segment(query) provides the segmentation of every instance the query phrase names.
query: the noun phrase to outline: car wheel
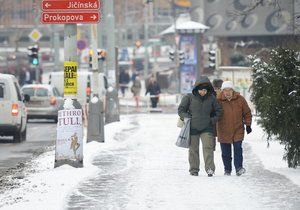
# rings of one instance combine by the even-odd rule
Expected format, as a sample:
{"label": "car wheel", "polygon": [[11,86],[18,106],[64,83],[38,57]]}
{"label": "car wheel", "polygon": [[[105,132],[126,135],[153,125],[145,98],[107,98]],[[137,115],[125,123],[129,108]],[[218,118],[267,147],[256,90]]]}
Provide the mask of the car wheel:
{"label": "car wheel", "polygon": [[22,135],[21,131],[17,131],[14,135],[13,138],[13,142],[16,143],[20,143],[22,140]]}
{"label": "car wheel", "polygon": [[26,137],[27,131],[26,133],[27,129],[25,126],[25,130],[21,133],[21,139],[22,141],[26,141]]}

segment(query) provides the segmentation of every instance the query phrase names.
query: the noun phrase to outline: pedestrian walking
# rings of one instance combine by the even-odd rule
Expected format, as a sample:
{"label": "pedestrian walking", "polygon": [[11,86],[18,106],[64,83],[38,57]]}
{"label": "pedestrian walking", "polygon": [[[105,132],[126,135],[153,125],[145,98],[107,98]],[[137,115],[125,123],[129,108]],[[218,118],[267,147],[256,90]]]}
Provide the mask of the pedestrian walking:
{"label": "pedestrian walking", "polygon": [[245,169],[243,166],[243,153],[242,142],[244,138],[244,127],[246,124],[246,130],[247,134],[251,133],[252,131],[251,127],[252,117],[251,111],[244,97],[239,94],[239,93],[234,91],[234,84],[230,81],[224,81],[221,88],[222,92],[217,99],[223,110],[223,114],[217,124],[218,141],[220,142],[221,148],[222,158],[224,166],[224,175],[231,175],[232,169],[232,146],[233,144],[234,158],[234,165],[236,173],[239,176],[245,173]]}
{"label": "pedestrian walking", "polygon": [[141,89],[141,82],[139,76],[136,76],[134,82],[133,80],[133,84],[131,88],[131,92],[133,93],[133,97],[134,97],[136,103],[136,107],[138,110],[139,106],[140,95]]}
{"label": "pedestrian walking", "polygon": [[203,151],[203,156],[205,164],[205,170],[209,177],[212,177],[215,171],[214,156],[214,126],[219,118],[222,112],[221,106],[219,105],[215,96],[214,90],[210,81],[206,76],[201,76],[195,83],[193,88],[192,93],[185,95],[182,99],[180,104],[178,108],[178,114],[181,119],[187,117],[191,117],[190,134],[190,141],[191,143],[189,147],[189,171],[192,176],[198,176],[200,162],[199,157],[199,142],[201,138]]}
{"label": "pedestrian walking", "polygon": [[159,100],[159,95],[161,92],[160,86],[159,85],[156,80],[152,77],[151,77],[149,81],[149,83],[146,89],[146,93],[145,94],[146,96],[148,92],[150,95],[151,107],[153,108],[157,108],[157,104]]}
{"label": "pedestrian walking", "polygon": [[128,87],[128,83],[130,82],[130,76],[128,72],[128,70],[124,70],[126,71],[121,71],[121,72],[119,76],[119,83],[121,91],[123,97],[125,96],[125,92]]}
{"label": "pedestrian walking", "polygon": [[[215,96],[218,97],[221,93],[221,88],[223,81],[222,79],[214,79],[212,83],[215,93]],[[214,126],[214,152],[216,148],[217,131],[216,125],[216,123]],[[211,117],[214,117],[215,113],[216,112],[212,112]]]}

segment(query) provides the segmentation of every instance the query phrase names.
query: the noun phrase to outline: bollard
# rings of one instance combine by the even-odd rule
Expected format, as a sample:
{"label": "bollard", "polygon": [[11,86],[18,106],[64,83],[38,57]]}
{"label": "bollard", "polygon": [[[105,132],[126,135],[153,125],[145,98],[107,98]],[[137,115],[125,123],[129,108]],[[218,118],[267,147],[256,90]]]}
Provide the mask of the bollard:
{"label": "bollard", "polygon": [[94,96],[91,100],[89,104],[89,111],[88,116],[89,114],[88,121],[87,138],[87,142],[96,141],[100,142],[104,142],[105,141],[104,136],[104,128],[103,111],[102,113],[103,107],[103,102],[96,96]]}
{"label": "bollard", "polygon": [[110,87],[107,89],[106,96],[106,103],[105,118],[105,122],[106,124],[114,122],[120,121],[119,110],[119,106],[118,93],[116,89],[112,87]]}

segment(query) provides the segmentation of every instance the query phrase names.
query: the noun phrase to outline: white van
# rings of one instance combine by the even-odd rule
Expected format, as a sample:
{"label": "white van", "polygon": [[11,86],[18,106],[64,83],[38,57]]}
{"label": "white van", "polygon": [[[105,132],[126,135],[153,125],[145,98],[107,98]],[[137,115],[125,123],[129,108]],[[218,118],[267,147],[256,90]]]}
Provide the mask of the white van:
{"label": "white van", "polygon": [[5,74],[0,74],[0,136],[13,136],[13,142],[21,142],[22,140],[26,140],[27,116],[26,109],[24,103],[25,100],[29,102],[29,97],[28,95],[23,99],[17,79],[13,75]]}
{"label": "white van", "polygon": [[[93,73],[92,72],[84,71],[78,71],[77,74],[77,98],[80,104],[83,105],[88,102],[90,98],[90,94],[93,93],[94,89],[93,79],[92,77]],[[51,72],[49,76],[49,81],[48,83],[56,87],[63,96],[64,90],[64,74],[61,70],[60,72]],[[99,73],[98,82],[99,80],[99,89],[98,93],[100,94],[100,97],[105,96],[107,87],[107,81],[106,77],[103,73]]]}

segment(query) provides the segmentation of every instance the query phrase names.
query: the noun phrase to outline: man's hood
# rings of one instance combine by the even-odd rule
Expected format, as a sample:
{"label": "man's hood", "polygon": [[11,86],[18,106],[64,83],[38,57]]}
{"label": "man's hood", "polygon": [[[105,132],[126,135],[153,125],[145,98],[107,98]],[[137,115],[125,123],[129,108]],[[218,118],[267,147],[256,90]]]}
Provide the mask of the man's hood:
{"label": "man's hood", "polygon": [[197,87],[201,85],[205,85],[208,86],[208,94],[214,94],[215,96],[215,92],[211,83],[207,76],[200,76],[196,81],[193,88],[192,93],[195,95],[197,95]]}

